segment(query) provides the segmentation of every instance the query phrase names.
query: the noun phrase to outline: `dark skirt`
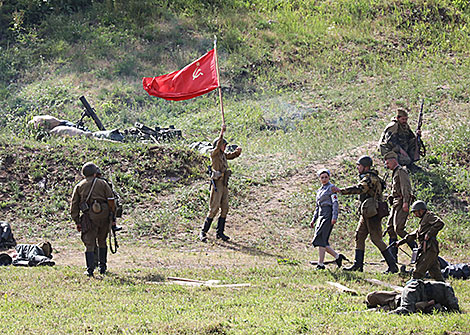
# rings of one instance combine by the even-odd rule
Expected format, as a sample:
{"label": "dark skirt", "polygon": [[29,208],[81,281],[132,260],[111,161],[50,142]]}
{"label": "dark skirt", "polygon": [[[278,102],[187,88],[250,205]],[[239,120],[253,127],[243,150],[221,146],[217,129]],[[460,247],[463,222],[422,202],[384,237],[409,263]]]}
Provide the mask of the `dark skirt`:
{"label": "dark skirt", "polygon": [[332,229],[331,223],[332,217],[332,206],[324,206],[320,207],[319,216],[315,229],[315,234],[312,243],[313,247],[325,247],[329,246],[329,239]]}

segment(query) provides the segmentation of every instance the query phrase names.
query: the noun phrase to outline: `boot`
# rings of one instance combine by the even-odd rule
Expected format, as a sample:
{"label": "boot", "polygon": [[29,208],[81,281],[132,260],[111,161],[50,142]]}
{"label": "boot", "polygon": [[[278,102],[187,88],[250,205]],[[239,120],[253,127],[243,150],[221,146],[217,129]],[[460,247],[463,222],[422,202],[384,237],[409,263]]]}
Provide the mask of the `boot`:
{"label": "boot", "polygon": [[[396,246],[392,247],[389,248],[389,249],[393,257],[395,258],[395,261],[397,264],[398,260],[398,247]],[[391,245],[396,242],[399,241],[395,238],[390,238],[389,241],[389,245]]]}
{"label": "boot", "polygon": [[199,238],[201,242],[207,242],[207,233],[211,226],[213,219],[208,217],[206,218],[201,231],[199,235]]}
{"label": "boot", "polygon": [[363,271],[364,255],[364,250],[356,249],[355,252],[355,260],[352,266],[348,267],[349,268],[344,268],[345,271],[357,271],[361,272]]}
{"label": "boot", "polygon": [[348,260],[345,256],[346,255],[340,254],[339,253],[337,260],[336,258],[335,262],[337,265],[339,269],[342,265],[343,260],[349,261]]}
{"label": "boot", "polygon": [[385,259],[388,266],[388,269],[384,272],[385,274],[392,273],[396,273],[398,272],[398,268],[395,260],[390,250],[391,249],[384,249],[386,250],[382,251],[382,254]]}
{"label": "boot", "polygon": [[87,269],[85,273],[88,277],[93,277],[93,273],[95,268],[95,253],[93,252],[85,252],[85,256]]}
{"label": "boot", "polygon": [[106,262],[107,264],[107,247],[103,247],[105,248],[99,248],[99,273],[103,275],[106,273],[107,267]]}
{"label": "boot", "polygon": [[231,238],[227,236],[224,233],[226,218],[219,217],[217,227],[216,239],[222,239],[223,241],[227,241]]}

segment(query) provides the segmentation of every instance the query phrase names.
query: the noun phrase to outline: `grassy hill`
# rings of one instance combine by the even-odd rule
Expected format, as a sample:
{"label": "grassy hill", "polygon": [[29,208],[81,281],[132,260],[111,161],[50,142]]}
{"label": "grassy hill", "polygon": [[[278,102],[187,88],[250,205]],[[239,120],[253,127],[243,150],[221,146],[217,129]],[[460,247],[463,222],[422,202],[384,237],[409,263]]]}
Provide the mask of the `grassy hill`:
{"label": "grassy hill", "polygon": [[[468,89],[470,82],[470,4],[462,0],[312,1],[241,1],[65,0],[33,1],[19,0],[0,3],[0,220],[11,221],[17,240],[27,243],[49,238],[55,245],[57,265],[54,269],[1,268],[2,318],[1,329],[9,333],[102,333],[229,334],[234,333],[411,334],[462,334],[470,332],[467,315],[438,315],[403,318],[360,312],[364,293],[376,289],[362,280],[368,276],[403,285],[408,278],[380,275],[383,265],[368,264],[366,274],[351,275],[341,271],[314,272],[307,261],[316,257],[316,251],[308,246],[313,233],[308,224],[314,209],[314,195],[318,185],[314,171],[323,166],[332,169],[334,183],[344,187],[356,181],[355,161],[361,154],[371,154],[381,174],[385,174],[375,144],[397,106],[411,108],[410,123],[414,129],[421,99],[425,99],[423,135],[428,155],[420,161],[423,171],[411,175],[415,194],[443,217],[446,225],[439,235],[442,256],[452,262],[468,262],[470,241],[468,202],[470,185],[470,97]],[[202,246],[195,238],[207,211],[208,187],[204,172],[209,158],[187,149],[192,141],[211,141],[218,133],[221,124],[217,92],[186,101],[172,102],[149,96],[142,88],[141,77],[161,75],[181,68],[212,48],[216,34],[229,142],[243,146],[243,155],[232,163],[231,195],[227,231],[233,242],[214,242]],[[95,282],[81,278],[82,245],[68,218],[68,203],[82,163],[93,159],[111,179],[124,200],[125,213],[121,222],[125,227],[118,255],[110,257],[111,274]],[[107,128],[129,128],[137,121],[150,126],[175,125],[183,130],[183,139],[157,145],[55,138],[27,126],[33,115],[46,114],[76,122],[81,114],[80,95],[85,95]],[[357,216],[353,197],[340,197],[341,214],[331,239],[334,247],[351,257]],[[220,280],[225,283],[252,283],[249,289],[182,288],[174,285],[156,285],[170,276]],[[465,311],[469,311],[469,286],[465,281],[451,281]],[[325,286],[327,281],[338,281],[361,292],[361,297],[348,297]],[[366,261],[380,260],[377,249],[367,242]],[[33,315],[23,322],[15,322],[13,316]],[[411,219],[410,230],[418,225],[416,219]],[[78,304],[63,308],[71,300]],[[96,129],[89,119],[87,127]],[[49,316],[42,312],[47,304]]]}

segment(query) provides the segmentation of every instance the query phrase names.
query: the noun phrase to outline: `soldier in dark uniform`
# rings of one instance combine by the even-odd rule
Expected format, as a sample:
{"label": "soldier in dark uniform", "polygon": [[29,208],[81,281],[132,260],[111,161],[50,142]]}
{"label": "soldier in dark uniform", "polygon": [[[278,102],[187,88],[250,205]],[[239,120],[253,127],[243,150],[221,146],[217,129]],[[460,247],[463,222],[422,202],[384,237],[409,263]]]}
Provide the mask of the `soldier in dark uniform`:
{"label": "soldier in dark uniform", "polygon": [[[392,244],[398,240],[398,235],[402,238],[406,236],[405,227],[409,212],[409,207],[412,195],[412,191],[411,182],[407,170],[400,165],[397,160],[397,155],[393,150],[384,155],[386,167],[392,171],[392,185],[391,194],[389,197],[391,208],[390,214],[388,220],[386,233],[389,235],[389,243]],[[390,250],[398,262],[398,247],[392,247]],[[416,247],[416,243],[411,243],[410,248],[412,249]]]}
{"label": "soldier in dark uniform", "polygon": [[210,207],[209,212],[206,218],[198,238],[203,242],[207,242],[207,233],[211,225],[214,218],[220,210],[216,231],[216,237],[225,241],[229,240],[228,236],[224,234],[226,219],[229,207],[228,204],[228,183],[231,172],[228,168],[227,160],[231,160],[240,156],[242,150],[239,146],[233,153],[226,153],[225,151],[227,143],[223,136],[227,126],[223,124],[218,138],[213,142],[213,149],[211,152],[211,168],[212,172],[211,179],[212,184],[210,196]]}
{"label": "soldier in dark uniform", "polygon": [[107,267],[107,249],[106,240],[110,227],[110,216],[115,213],[115,205],[113,192],[107,182],[97,176],[99,170],[95,164],[88,162],[82,168],[82,174],[85,178],[76,185],[73,191],[70,210],[72,218],[76,224],[77,230],[81,232],[81,238],[86,248],[85,255],[87,269],[86,274],[89,276],[93,276],[95,265],[95,245],[98,244],[99,270],[101,274],[105,274]]}
{"label": "soldier in dark uniform", "polygon": [[406,235],[403,239],[397,242],[396,245],[399,246],[405,243],[409,243],[413,242],[417,239],[419,243],[419,252],[415,268],[412,275],[414,279],[420,279],[425,277],[427,270],[432,278],[438,281],[444,281],[440,268],[438,257],[439,253],[439,246],[436,237],[439,231],[443,228],[444,224],[442,220],[436,215],[427,209],[427,205],[422,201],[417,201],[412,204],[410,211],[417,217],[420,218],[419,228],[415,231]]}
{"label": "soldier in dark uniform", "polygon": [[434,311],[459,312],[460,310],[453,288],[447,283],[433,281],[411,280],[404,288],[401,293],[394,291],[375,291],[368,294],[366,300],[367,304],[369,308],[379,307],[383,307],[387,310],[391,310],[390,314],[408,314],[420,311],[426,313],[431,313]]}
{"label": "soldier in dark uniform", "polygon": [[371,240],[379,249],[387,262],[388,268],[386,273],[397,273],[398,269],[394,258],[387,246],[382,239],[382,234],[381,219],[377,213],[377,201],[382,199],[382,194],[383,188],[382,181],[375,170],[372,170],[372,158],[368,156],[361,156],[357,162],[357,167],[359,174],[360,180],[359,184],[342,189],[335,187],[331,190],[343,195],[358,194],[361,205],[360,208],[361,216],[356,231],[355,237],[356,247],[354,264],[350,267],[344,269],[347,271],[363,271],[364,256],[365,250],[365,241],[368,235],[370,235]]}
{"label": "soldier in dark uniform", "polygon": [[[393,118],[389,124],[387,125],[382,134],[379,143],[380,152],[383,155],[391,151],[395,152],[398,156],[397,159],[400,165],[409,167],[415,167],[413,165],[416,147],[416,139],[415,135],[408,124],[408,111],[403,108],[398,108],[396,118]],[[421,135],[420,131],[416,134]]]}

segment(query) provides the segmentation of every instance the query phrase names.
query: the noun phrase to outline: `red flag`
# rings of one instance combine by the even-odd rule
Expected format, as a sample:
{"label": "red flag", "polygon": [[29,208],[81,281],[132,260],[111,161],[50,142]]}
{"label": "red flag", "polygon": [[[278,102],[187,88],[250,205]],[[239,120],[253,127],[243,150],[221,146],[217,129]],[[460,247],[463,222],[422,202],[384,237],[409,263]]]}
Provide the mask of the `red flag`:
{"label": "red flag", "polygon": [[219,87],[217,75],[215,48],[203,56],[180,70],[164,75],[156,77],[143,77],[143,88],[151,95],[159,97],[168,100],[183,100],[190,99],[209,92]]}

